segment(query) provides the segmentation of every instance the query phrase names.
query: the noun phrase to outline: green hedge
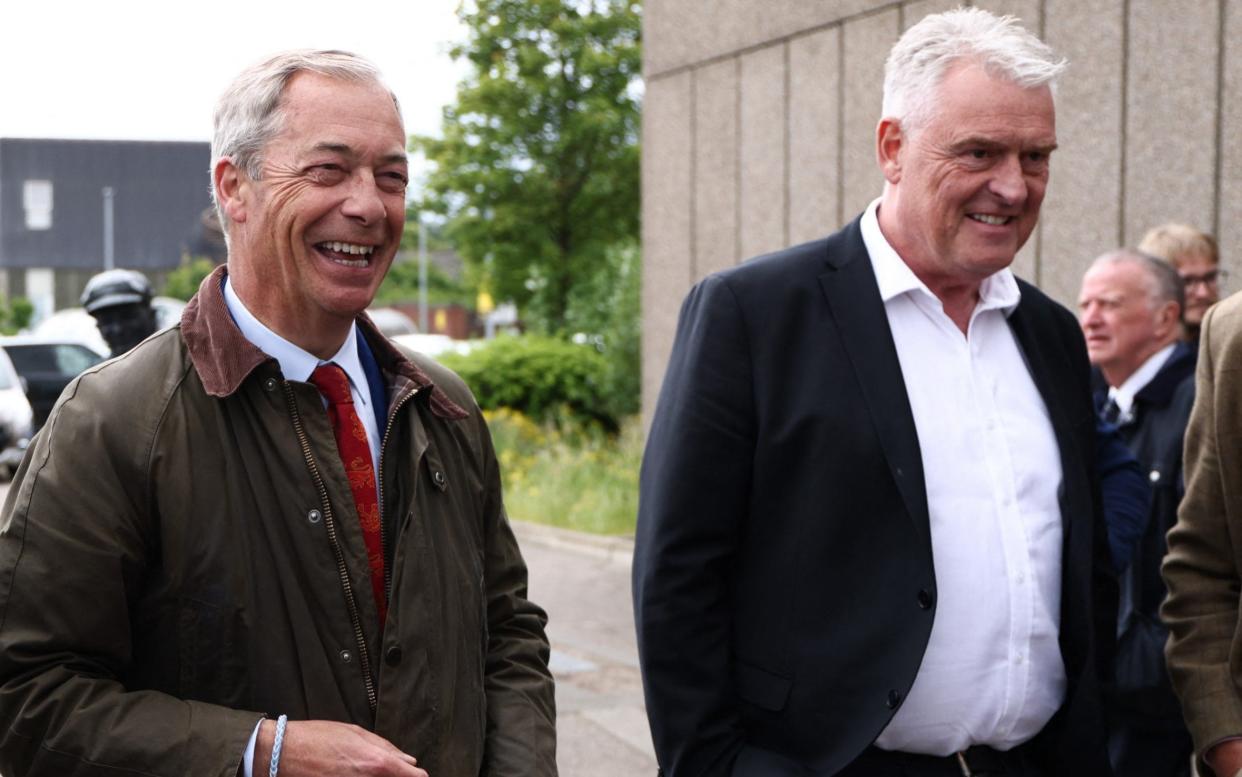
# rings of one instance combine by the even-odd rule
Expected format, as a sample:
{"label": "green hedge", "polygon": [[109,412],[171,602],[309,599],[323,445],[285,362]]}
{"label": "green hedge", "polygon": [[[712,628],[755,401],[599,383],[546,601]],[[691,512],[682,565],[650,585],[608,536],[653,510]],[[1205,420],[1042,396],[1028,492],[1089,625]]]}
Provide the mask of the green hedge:
{"label": "green hedge", "polygon": [[567,415],[579,423],[597,423],[609,432],[617,432],[624,409],[609,390],[612,383],[608,361],[593,347],[540,336],[524,335],[498,338],[478,346],[467,354],[443,354],[439,359],[464,379],[474,393],[481,407],[486,410],[509,408],[519,411],[538,423],[555,422]]}

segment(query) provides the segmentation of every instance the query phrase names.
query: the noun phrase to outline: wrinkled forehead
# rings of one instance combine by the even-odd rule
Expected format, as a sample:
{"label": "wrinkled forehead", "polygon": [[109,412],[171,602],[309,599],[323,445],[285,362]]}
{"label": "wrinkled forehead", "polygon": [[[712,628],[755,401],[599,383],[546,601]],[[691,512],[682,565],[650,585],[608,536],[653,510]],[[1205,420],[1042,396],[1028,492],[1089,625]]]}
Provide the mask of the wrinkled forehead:
{"label": "wrinkled forehead", "polygon": [[1105,301],[1120,302],[1135,299],[1148,299],[1155,293],[1157,281],[1145,267],[1137,262],[1122,260],[1104,262],[1091,268],[1084,277],[1080,297],[1081,301],[1096,299]]}
{"label": "wrinkled forehead", "polygon": [[379,81],[346,79],[305,71],[293,75],[285,86],[277,109],[282,117],[281,125],[272,140],[297,136],[301,141],[324,145],[355,145],[359,138],[366,138],[371,144],[391,146],[387,153],[399,153],[404,156],[406,140],[402,117],[392,93]]}

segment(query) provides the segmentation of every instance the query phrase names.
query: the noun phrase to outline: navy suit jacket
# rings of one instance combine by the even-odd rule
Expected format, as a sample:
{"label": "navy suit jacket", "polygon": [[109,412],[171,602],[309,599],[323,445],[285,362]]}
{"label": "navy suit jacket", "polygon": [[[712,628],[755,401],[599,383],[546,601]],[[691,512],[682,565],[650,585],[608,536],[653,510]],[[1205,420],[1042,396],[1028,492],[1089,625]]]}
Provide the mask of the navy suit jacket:
{"label": "navy suit jacket", "polygon": [[[856,219],[839,233],[715,274],[696,285],[686,298],[642,466],[633,584],[636,623],[647,705],[657,755],[665,776],[833,774],[856,758],[884,729],[915,679],[935,616],[937,592],[920,450],[905,383],[874,274]],[[1052,773],[1064,777],[1107,776],[1099,681],[1109,664],[1116,603],[1094,467],[1095,426],[1084,341],[1071,313],[1021,281],[1021,304],[1008,318],[1049,412],[1061,452],[1064,541],[1060,642],[1069,680],[1066,702],[1031,748]]]}

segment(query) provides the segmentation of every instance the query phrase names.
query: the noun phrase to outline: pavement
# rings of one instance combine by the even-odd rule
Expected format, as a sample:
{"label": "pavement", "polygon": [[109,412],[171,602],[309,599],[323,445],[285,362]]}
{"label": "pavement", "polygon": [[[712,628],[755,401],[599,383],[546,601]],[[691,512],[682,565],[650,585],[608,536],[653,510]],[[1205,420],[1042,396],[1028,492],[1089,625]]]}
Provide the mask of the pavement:
{"label": "pavement", "polygon": [[558,765],[560,777],[618,777],[634,775],[655,775],[657,769],[643,702],[630,595],[630,571],[633,543],[627,538],[600,537],[542,525],[518,522],[513,525],[530,572],[529,596],[549,613],[547,629],[552,648],[551,666],[556,682],[558,718]]}

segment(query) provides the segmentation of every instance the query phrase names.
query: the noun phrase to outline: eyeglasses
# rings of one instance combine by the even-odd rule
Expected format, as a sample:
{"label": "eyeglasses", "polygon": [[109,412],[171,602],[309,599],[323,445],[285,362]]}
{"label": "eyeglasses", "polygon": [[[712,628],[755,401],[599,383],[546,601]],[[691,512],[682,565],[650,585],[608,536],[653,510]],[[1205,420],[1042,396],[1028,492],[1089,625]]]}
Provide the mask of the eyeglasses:
{"label": "eyeglasses", "polygon": [[1189,289],[1201,283],[1206,288],[1213,288],[1224,282],[1228,279],[1229,275],[1228,271],[1221,269],[1215,269],[1199,275],[1184,274],[1180,275],[1185,288]]}

